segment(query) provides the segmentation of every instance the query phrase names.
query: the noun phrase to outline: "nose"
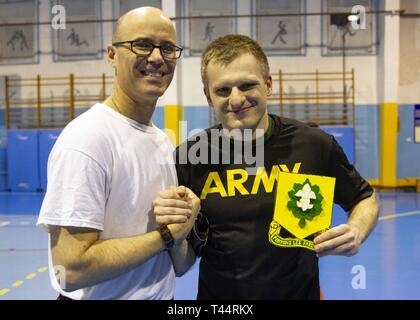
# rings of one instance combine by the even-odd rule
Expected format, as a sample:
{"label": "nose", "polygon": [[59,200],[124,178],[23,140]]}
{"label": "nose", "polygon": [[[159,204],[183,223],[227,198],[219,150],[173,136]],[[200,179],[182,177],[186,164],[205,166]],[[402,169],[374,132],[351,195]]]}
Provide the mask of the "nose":
{"label": "nose", "polygon": [[230,97],[230,101],[229,101],[231,108],[235,110],[241,108],[245,101],[245,97],[242,91],[240,90],[236,87],[235,87],[233,88],[232,88]]}
{"label": "nose", "polygon": [[161,53],[159,48],[154,48],[153,50],[148,57],[148,61],[152,63],[153,64],[158,64],[158,65],[162,64],[164,60]]}

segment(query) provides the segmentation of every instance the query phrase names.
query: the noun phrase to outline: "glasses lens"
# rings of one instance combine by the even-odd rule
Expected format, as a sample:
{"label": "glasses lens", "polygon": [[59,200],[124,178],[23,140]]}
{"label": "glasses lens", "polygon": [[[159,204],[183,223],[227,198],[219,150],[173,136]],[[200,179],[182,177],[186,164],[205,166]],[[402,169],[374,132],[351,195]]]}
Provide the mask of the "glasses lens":
{"label": "glasses lens", "polygon": [[164,44],[162,45],[161,46],[161,51],[162,55],[168,58],[177,58],[177,48],[174,46],[170,44]]}
{"label": "glasses lens", "polygon": [[141,40],[140,40],[132,43],[132,48],[135,53],[141,55],[146,55],[150,54],[153,50],[154,47],[153,44],[147,41]]}
{"label": "glasses lens", "polygon": [[139,41],[134,41],[132,44],[132,49],[135,54],[143,56],[147,56],[153,52],[154,48],[159,48],[161,53],[163,57],[170,59],[176,59],[180,57],[182,49],[181,49],[174,45],[170,44],[162,44],[161,46],[157,46],[150,42],[145,40],[137,40]]}

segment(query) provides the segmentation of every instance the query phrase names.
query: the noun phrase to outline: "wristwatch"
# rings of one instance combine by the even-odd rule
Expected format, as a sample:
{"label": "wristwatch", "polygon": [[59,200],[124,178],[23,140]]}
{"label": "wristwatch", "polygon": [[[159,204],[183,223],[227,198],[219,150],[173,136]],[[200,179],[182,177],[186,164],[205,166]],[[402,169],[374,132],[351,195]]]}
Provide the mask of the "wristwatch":
{"label": "wristwatch", "polygon": [[158,230],[165,244],[166,248],[166,249],[170,249],[174,244],[174,239],[169,229],[166,225],[162,224],[158,227],[157,231]]}

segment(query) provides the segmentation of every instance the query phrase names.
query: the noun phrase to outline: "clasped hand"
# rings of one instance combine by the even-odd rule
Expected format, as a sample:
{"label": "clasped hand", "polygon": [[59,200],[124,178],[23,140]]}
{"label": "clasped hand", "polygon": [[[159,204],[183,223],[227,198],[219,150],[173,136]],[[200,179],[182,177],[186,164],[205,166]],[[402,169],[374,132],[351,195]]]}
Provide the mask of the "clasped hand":
{"label": "clasped hand", "polygon": [[153,210],[157,223],[167,225],[176,241],[182,240],[186,237],[193,226],[200,208],[200,199],[188,188],[184,186],[180,186],[176,187],[170,187],[169,189],[159,192],[153,202]]}

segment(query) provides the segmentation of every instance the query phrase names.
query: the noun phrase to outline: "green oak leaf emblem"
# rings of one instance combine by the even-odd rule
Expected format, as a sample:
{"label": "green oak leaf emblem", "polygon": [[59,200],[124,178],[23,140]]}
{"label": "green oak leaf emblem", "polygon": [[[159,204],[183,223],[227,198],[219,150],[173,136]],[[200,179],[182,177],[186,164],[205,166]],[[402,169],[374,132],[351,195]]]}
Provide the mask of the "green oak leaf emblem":
{"label": "green oak leaf emblem", "polygon": [[295,183],[293,189],[288,192],[289,197],[291,201],[288,201],[287,208],[292,211],[294,216],[299,219],[299,227],[304,228],[306,224],[306,220],[312,221],[315,216],[320,214],[322,210],[322,203],[323,197],[321,193],[318,185],[312,185],[309,179],[306,179],[303,184]]}

